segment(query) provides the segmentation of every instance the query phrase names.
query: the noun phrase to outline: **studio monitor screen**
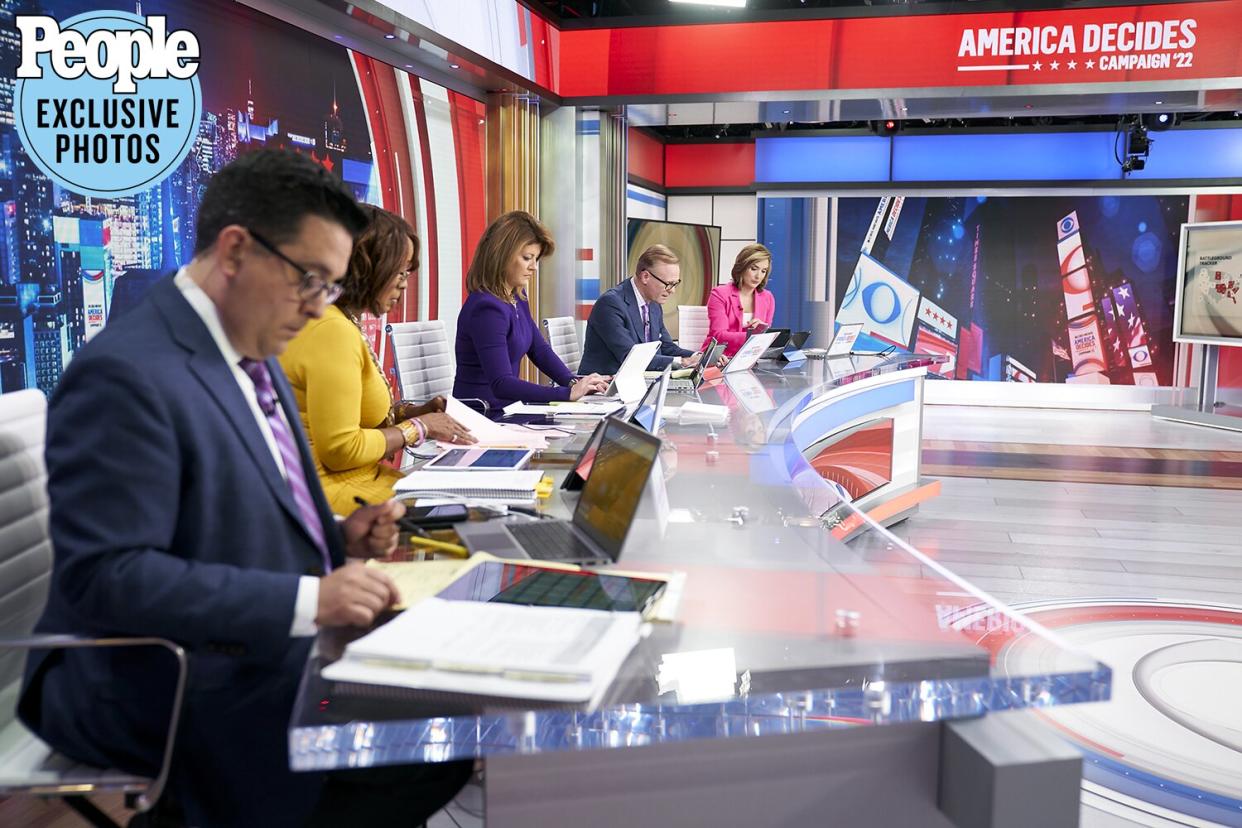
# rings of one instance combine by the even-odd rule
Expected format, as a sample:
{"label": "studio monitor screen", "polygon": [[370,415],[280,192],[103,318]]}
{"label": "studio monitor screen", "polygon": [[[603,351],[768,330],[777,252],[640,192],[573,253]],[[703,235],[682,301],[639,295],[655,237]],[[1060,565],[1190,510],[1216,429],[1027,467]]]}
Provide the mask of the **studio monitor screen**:
{"label": "studio monitor screen", "polygon": [[673,296],[664,306],[664,323],[674,340],[680,336],[677,309],[679,305],[705,305],[708,293],[715,286],[719,267],[721,228],[717,226],[692,224],[643,219],[628,219],[627,231],[627,276],[635,274],[640,255],[653,244],[662,244],[670,248],[680,260],[680,283]]}
{"label": "studio monitor screen", "polygon": [[1175,341],[1211,344],[1242,345],[1242,257],[1242,222],[1183,224],[1179,254],[1178,278],[1173,337]]}

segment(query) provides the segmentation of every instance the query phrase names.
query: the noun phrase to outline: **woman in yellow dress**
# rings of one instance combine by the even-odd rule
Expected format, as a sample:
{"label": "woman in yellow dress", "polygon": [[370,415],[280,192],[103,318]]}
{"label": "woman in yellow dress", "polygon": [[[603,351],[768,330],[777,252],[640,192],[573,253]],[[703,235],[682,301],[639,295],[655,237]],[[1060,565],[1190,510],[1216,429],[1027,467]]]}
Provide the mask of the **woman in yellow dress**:
{"label": "woman in yellow dress", "polygon": [[408,223],[398,215],[364,204],[370,223],[355,243],[340,297],[327,307],[323,316],[308,323],[279,358],[291,385],[316,464],[316,469],[333,511],[346,516],[357,507],[355,497],[375,503],[393,497],[393,486],[402,474],[382,461],[398,456],[406,448],[430,439],[460,444],[475,443],[468,430],[444,412],[443,397],[421,405],[394,400],[372,347],[361,331],[360,314],[365,311],[380,317],[400,302],[409,277],[419,266],[419,240]]}

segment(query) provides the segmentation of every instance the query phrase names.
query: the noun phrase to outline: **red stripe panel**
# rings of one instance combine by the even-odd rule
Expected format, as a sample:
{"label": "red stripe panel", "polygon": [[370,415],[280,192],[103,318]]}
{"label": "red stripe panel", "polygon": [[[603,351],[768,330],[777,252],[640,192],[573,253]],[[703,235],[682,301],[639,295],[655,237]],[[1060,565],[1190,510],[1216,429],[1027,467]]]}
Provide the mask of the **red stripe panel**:
{"label": "red stripe panel", "polygon": [[628,148],[627,152],[628,174],[661,185],[665,185],[665,147],[663,142],[647,133],[632,127],[628,131]]}
{"label": "red stripe panel", "polygon": [[[458,175],[462,257],[463,269],[459,276],[463,300],[466,296],[465,276],[478,242],[487,226],[486,197],[486,108],[484,104],[469,97],[450,91],[449,96]],[[453,274],[444,274],[449,279]]]}
{"label": "red stripe panel", "polygon": [[665,171],[664,184],[668,187],[747,187],[752,186],[755,178],[755,146],[753,142],[731,143],[671,144],[665,145]]}
{"label": "red stripe panel", "polygon": [[555,51],[559,43],[559,31],[546,20],[538,15],[531,14],[532,51],[535,83],[553,90],[559,79],[556,70]]}
{"label": "red stripe panel", "polygon": [[[416,226],[415,206],[407,137],[396,76],[391,66],[355,52],[350,52],[359,80],[359,88],[367,118],[374,150],[373,160],[380,184],[380,207],[400,214]],[[390,315],[394,320],[403,319],[410,304],[417,308],[417,284],[407,288],[403,304]],[[377,351],[384,354],[384,369],[391,382],[392,375],[392,351],[381,346],[376,338]]]}
{"label": "red stripe panel", "polygon": [[[974,14],[867,17],[843,19],[657,26],[563,31],[560,35],[560,83],[555,90],[565,97],[660,95],[806,90],[964,87],[1172,80],[1235,77],[1242,74],[1242,50],[1236,49],[1236,33],[1242,26],[1242,0]],[[1086,28],[1147,21],[1157,25],[1173,21],[1175,48],[1140,49],[1133,54],[1190,56],[1153,68],[1118,68],[1097,61],[1124,55],[1126,47],[1114,40],[1108,48],[1087,42]],[[1018,57],[959,53],[967,30],[1054,27],[1058,36],[1050,45],[1053,53]],[[1025,67],[1006,71],[959,71],[958,66],[975,67],[1001,64]],[[1184,45],[1179,23],[1193,18],[1193,45]],[[1059,51],[1061,30],[1074,31],[1074,50]]]}
{"label": "red stripe panel", "polygon": [[428,319],[433,320],[438,319],[438,284],[440,279],[438,256],[438,232],[433,171],[430,155],[430,147],[425,106],[418,77],[406,74],[412,98],[420,146],[420,163],[423,173],[424,198],[427,211],[426,221],[428,237],[421,239],[422,259],[420,266],[428,275]]}

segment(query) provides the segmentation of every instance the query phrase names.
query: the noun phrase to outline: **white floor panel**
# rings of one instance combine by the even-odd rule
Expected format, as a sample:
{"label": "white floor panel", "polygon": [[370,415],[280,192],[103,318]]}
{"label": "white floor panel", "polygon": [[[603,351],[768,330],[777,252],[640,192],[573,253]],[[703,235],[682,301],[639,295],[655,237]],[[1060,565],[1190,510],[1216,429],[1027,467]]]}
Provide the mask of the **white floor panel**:
{"label": "white floor panel", "polygon": [[[955,477],[941,479],[943,496],[925,504],[896,530],[901,537],[1004,602],[1025,602],[1060,598],[1192,601],[1233,604],[1242,601],[1242,491]],[[1209,451],[1242,451],[1242,435],[1153,420],[1147,413],[928,406],[924,416],[924,436],[931,440],[1161,448]],[[1086,782],[1081,815],[1083,828],[1203,828],[1217,824],[1152,805]]]}
{"label": "white floor panel", "polygon": [[1216,449],[1242,450],[1242,434],[1157,420],[1146,412],[1087,410],[1063,410],[930,405],[924,408],[924,439],[1073,445],[1138,446],[1150,448]]}

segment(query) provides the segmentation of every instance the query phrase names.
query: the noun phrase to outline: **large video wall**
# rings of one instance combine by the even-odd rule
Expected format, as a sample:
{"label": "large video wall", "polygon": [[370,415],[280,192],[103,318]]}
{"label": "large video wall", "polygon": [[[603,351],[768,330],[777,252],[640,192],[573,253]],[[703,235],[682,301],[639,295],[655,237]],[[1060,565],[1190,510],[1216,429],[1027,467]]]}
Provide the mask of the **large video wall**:
{"label": "large video wall", "polygon": [[[403,214],[417,228],[424,244],[421,272],[389,319],[442,318],[452,324],[462,299],[461,279],[486,220],[484,105],[227,0],[141,0],[142,14],[168,14],[170,26],[193,30],[201,45],[202,120],[192,152],[173,175],[152,189],[115,200],[89,199],[55,185],[30,162],[13,125],[13,80],[20,57],[14,15],[43,13],[61,19],[102,6],[80,0],[0,0],[0,392],[36,387],[50,394],[74,352],[118,313],[133,305],[154,281],[174,271],[191,257],[198,202],[211,174],[243,152],[274,145],[307,154],[349,184],[358,198]],[[382,320],[369,320],[369,331],[383,349]]]}
{"label": "large video wall", "polygon": [[1171,385],[1173,381],[1172,321],[1179,226],[1187,219],[1188,198],[1176,196],[1083,196],[1043,197],[927,197],[839,198],[835,247],[837,323],[864,323],[865,339],[855,348],[894,349],[945,354],[950,359],[938,372],[944,378],[1130,385]]}

